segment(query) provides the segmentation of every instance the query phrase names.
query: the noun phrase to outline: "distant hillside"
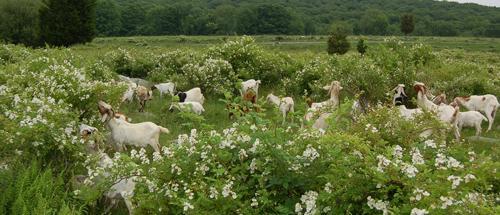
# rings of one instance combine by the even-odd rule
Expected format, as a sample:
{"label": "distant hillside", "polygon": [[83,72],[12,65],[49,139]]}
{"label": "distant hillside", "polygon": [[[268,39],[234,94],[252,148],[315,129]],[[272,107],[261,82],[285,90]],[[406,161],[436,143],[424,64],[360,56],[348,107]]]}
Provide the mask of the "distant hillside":
{"label": "distant hillside", "polygon": [[402,14],[413,14],[415,18],[415,30],[411,35],[460,36],[479,36],[500,37],[500,8],[482,6],[475,4],[460,4],[453,2],[448,2],[429,0],[185,0],[181,1],[173,0],[98,0],[97,15],[97,26],[98,32],[101,36],[138,35],[204,35],[217,34],[221,35],[244,34],[327,34],[333,23],[347,27],[352,34],[375,35],[401,35],[400,28],[400,18]]}

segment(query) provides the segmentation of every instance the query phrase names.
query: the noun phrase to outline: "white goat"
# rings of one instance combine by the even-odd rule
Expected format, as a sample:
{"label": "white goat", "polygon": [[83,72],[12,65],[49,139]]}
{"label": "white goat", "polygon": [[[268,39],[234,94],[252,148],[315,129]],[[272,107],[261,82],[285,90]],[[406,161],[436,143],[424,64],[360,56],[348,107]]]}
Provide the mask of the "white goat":
{"label": "white goat", "polygon": [[137,84],[136,84],[132,82],[126,82],[128,86],[128,88],[123,95],[121,101],[123,102],[128,101],[126,102],[131,102],[133,100],[134,92],[135,92],[137,88]]}
{"label": "white goat", "polygon": [[312,126],[312,128],[319,130],[323,132],[328,128],[328,124],[326,120],[327,118],[331,116],[331,113],[322,113]]}
{"label": "white goat", "polygon": [[488,119],[489,123],[487,131],[490,131],[493,125],[497,109],[500,107],[500,105],[496,96],[489,94],[485,95],[475,95],[468,97],[458,97],[454,99],[454,103],[455,102],[460,105],[471,111],[479,111],[485,114],[486,118]]}
{"label": "white goat", "polygon": [[[294,103],[293,98],[289,97],[280,98],[276,96],[271,93],[272,94],[268,94],[267,99],[267,101],[273,104],[277,107],[278,107],[283,117],[283,124],[285,123],[286,117],[290,112],[294,112]],[[293,119],[292,117],[292,121],[293,123]]]}
{"label": "white goat", "polygon": [[440,121],[451,124],[453,128],[456,139],[459,140],[460,134],[458,127],[458,120],[460,112],[458,106],[456,107],[444,104],[436,105],[432,101],[428,100],[426,93],[427,89],[423,83],[415,82],[414,88],[417,93],[417,103],[419,107],[425,110],[430,111],[435,113]]}
{"label": "white goat", "polygon": [[474,135],[478,136],[480,135],[482,130],[481,128],[481,124],[483,120],[488,121],[486,117],[479,112],[477,111],[468,111],[464,112],[460,112],[460,114],[458,120],[458,125],[459,131],[461,131],[463,127],[475,127],[476,129],[476,134]]}
{"label": "white goat", "polygon": [[340,90],[344,89],[343,88],[338,81],[332,81],[331,84],[323,87],[324,90],[328,90],[328,95],[329,93],[330,97],[327,101],[325,101],[318,103],[313,103],[310,99],[306,100],[309,106],[304,117],[305,121],[310,121],[314,115],[324,109],[331,108],[336,108],[340,105],[339,98]]}
{"label": "white goat", "polygon": [[169,133],[169,130],[163,127],[157,125],[151,122],[145,122],[133,124],[121,119],[117,118],[114,111],[110,105],[102,101],[99,101],[99,111],[101,115],[101,121],[106,122],[111,131],[111,137],[114,142],[121,148],[125,147],[125,145],[131,145],[141,147],[145,147],[149,144],[156,152],[160,152],[160,148],[159,139],[160,133]]}
{"label": "white goat", "polygon": [[152,91],[147,88],[143,86],[138,86],[136,89],[136,96],[139,102],[140,106],[139,112],[143,112],[146,105],[146,103],[148,100],[152,100]]}
{"label": "white goat", "polygon": [[404,84],[400,84],[395,88],[393,89],[394,93],[395,93],[393,97],[393,105],[397,106],[399,110],[401,118],[402,117],[408,120],[414,119],[415,115],[421,114],[422,112],[423,111],[419,108],[413,109],[407,109],[405,105],[404,104],[408,97],[407,96],[404,89],[405,89],[405,85]]}
{"label": "white goat", "polygon": [[188,91],[184,92],[180,92],[176,94],[179,98],[179,101],[180,103],[185,102],[197,102],[203,105],[204,103],[205,98],[201,91],[202,90],[198,87],[191,89]]}
{"label": "white goat", "polygon": [[[130,214],[132,214],[134,207],[132,203],[131,198],[134,193],[136,182],[135,184],[136,177],[128,177],[130,178],[121,179],[117,180],[104,194],[107,199],[111,200],[111,204],[105,209],[106,213],[113,207],[117,205],[117,200],[121,198],[123,199],[125,203]],[[103,173],[103,178],[107,178],[111,175],[106,170],[113,167],[114,163],[107,153],[104,152],[99,149],[98,143],[86,142],[89,153],[99,156],[98,166],[105,170]],[[88,125],[82,124],[80,127],[80,131],[81,135],[85,137],[93,133],[86,133],[89,131],[97,131],[97,129]],[[103,180],[98,177],[96,177],[95,180]],[[83,177],[86,179],[89,177]]]}
{"label": "white goat", "polygon": [[255,92],[256,98],[258,98],[258,89],[261,82],[260,80],[249,79],[249,80],[242,82],[242,88],[241,95],[243,96],[247,91],[251,89],[252,90]]}
{"label": "white goat", "polygon": [[164,96],[162,95],[167,93],[171,95],[172,97],[175,93],[175,84],[171,82],[166,82],[168,83],[163,83],[157,84],[152,87],[152,90],[157,89],[160,93],[160,97]]}
{"label": "white goat", "polygon": [[199,115],[206,111],[205,110],[202,105],[198,102],[183,102],[179,103],[174,103],[169,107],[169,111],[173,112],[175,108],[182,111],[187,111],[195,113]]}

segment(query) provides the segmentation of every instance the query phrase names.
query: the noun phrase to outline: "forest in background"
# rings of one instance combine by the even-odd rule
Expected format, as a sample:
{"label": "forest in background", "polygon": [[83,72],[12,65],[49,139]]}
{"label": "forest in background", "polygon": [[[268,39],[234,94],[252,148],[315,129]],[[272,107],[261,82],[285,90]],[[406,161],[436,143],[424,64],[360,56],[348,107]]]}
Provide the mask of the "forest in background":
{"label": "forest in background", "polygon": [[403,35],[400,31],[400,17],[404,14],[413,14],[415,18],[415,30],[412,35],[445,36],[477,36],[500,37],[500,9],[474,4],[462,4],[429,0],[313,0],[304,1],[298,0],[249,0],[245,1],[235,0],[189,0],[185,1],[165,0],[98,0],[96,10],[97,17],[96,24],[98,36],[164,35],[235,35],[278,34],[299,35],[328,34],[333,25],[341,25],[347,27],[352,35]]}

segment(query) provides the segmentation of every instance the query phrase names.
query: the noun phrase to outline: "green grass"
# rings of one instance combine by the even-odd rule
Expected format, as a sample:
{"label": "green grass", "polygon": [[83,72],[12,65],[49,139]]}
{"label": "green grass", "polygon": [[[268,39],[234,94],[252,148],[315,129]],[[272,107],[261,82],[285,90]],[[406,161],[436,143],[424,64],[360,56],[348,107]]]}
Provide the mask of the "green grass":
{"label": "green grass", "polygon": [[[132,123],[150,121],[167,128],[172,132],[169,134],[162,134],[160,140],[161,145],[168,145],[174,142],[179,134],[189,134],[192,128],[199,129],[201,125],[184,125],[186,121],[180,117],[178,111],[170,112],[168,110],[172,100],[170,95],[159,99],[159,95],[156,91],[152,100],[148,102],[144,112],[138,112],[139,106],[137,101],[122,105],[119,111],[124,113],[132,119]],[[205,120],[204,123],[210,125],[210,128],[219,131],[230,126],[235,120],[229,118],[228,113],[225,109],[225,105],[218,97],[208,96],[205,101],[204,107],[206,111],[202,116]],[[483,152],[497,156],[500,151],[498,145],[483,141],[465,141],[461,144],[471,144],[479,153]],[[488,123],[484,121],[482,125],[483,131],[481,137],[491,138],[500,142],[500,114],[498,114],[495,121],[492,131],[485,133]],[[276,126],[281,126],[281,114],[269,104],[264,104],[264,117],[273,121]],[[306,109],[306,104],[299,98],[295,97],[296,104],[295,107],[298,117],[302,116]],[[462,131],[462,138],[467,138],[475,135],[475,128],[464,128]],[[265,101],[265,96],[271,90],[264,90],[260,94],[261,103]],[[296,119],[293,124],[288,121],[284,126],[300,126],[300,122]]]}
{"label": "green grass", "polygon": [[[220,44],[227,40],[233,39],[240,36],[138,36],[134,37],[118,37],[96,38],[92,43],[73,47],[74,51],[89,52],[93,54],[105,53],[109,50],[126,47],[141,49],[146,49],[153,53],[159,53],[166,50],[185,49],[200,49],[208,47],[215,44]],[[500,38],[457,37],[419,37],[409,36],[407,37],[396,37],[400,40],[410,43],[424,43],[432,46],[435,50],[450,49],[462,49],[468,51],[474,51],[500,53]],[[261,36],[253,36],[257,42],[264,47],[271,50],[282,51],[292,54],[303,53],[325,53],[327,36],[326,35],[310,36],[287,36],[263,35]],[[386,37],[380,36],[361,36],[366,39],[367,46],[382,43]],[[348,38],[351,44],[351,51],[356,51],[356,44],[360,37],[358,36],[350,36]]]}

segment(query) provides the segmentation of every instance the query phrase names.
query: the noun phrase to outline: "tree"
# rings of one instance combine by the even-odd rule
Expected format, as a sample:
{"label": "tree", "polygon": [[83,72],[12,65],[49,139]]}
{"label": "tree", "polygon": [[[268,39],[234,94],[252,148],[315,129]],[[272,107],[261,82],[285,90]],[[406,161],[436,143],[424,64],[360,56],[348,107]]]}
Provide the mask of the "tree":
{"label": "tree", "polygon": [[257,33],[262,34],[287,34],[290,30],[290,28],[292,17],[289,11],[284,7],[280,5],[261,5],[256,8],[256,12],[258,20],[257,25]]}
{"label": "tree", "polygon": [[365,54],[368,47],[367,46],[365,43],[365,40],[362,38],[360,38],[357,44],[357,51],[362,55],[364,55]]}
{"label": "tree", "polygon": [[16,44],[20,43],[31,46],[35,46],[39,44],[39,11],[43,4],[38,0],[0,0],[0,38],[8,42]]}
{"label": "tree", "polygon": [[387,32],[387,28],[389,25],[388,18],[385,14],[385,13],[379,10],[375,10],[371,9],[367,10],[361,19],[360,24],[360,26],[362,33],[369,35],[385,35]]}
{"label": "tree", "polygon": [[344,31],[335,30],[337,31],[332,31],[332,32],[327,42],[328,46],[327,50],[328,54],[344,54],[348,51],[350,47],[350,43],[347,40],[347,36]]}
{"label": "tree", "polygon": [[155,8],[150,11],[148,15],[147,21],[150,26],[150,30],[149,34],[158,35],[168,35],[181,34],[181,21],[182,17],[175,8],[170,6],[162,7]]}
{"label": "tree", "polygon": [[400,23],[401,24],[400,26],[401,32],[405,34],[406,35],[410,34],[414,31],[415,25],[414,20],[414,16],[411,14],[405,14],[401,16]]}
{"label": "tree", "polygon": [[98,0],[96,8],[96,24],[97,34],[104,36],[111,36],[118,35],[121,28],[121,14],[117,4],[114,0]]}
{"label": "tree", "polygon": [[40,10],[40,35],[42,43],[57,46],[67,46],[79,43],[89,42],[94,38],[96,33],[95,26],[95,12],[96,0],[47,0],[46,5],[48,6],[44,7]]}
{"label": "tree", "polygon": [[139,2],[129,4],[125,5],[122,9],[121,18],[122,27],[121,31],[121,35],[140,35],[145,33],[144,30],[146,22],[146,17],[147,11],[145,7]]}

